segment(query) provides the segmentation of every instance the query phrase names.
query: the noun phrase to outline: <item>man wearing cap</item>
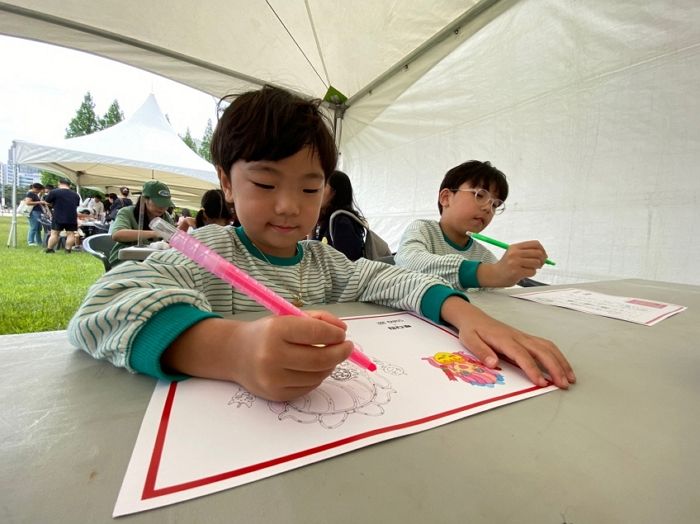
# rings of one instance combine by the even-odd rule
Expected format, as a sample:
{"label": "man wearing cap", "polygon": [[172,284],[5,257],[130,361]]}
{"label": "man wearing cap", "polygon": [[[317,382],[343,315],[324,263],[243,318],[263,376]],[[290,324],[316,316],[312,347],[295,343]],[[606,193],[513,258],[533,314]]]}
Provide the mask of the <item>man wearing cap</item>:
{"label": "man wearing cap", "polygon": [[60,240],[60,233],[65,230],[66,232],[66,241],[65,248],[67,253],[71,253],[75,240],[75,234],[78,228],[77,221],[77,209],[81,200],[79,194],[70,189],[70,180],[62,178],[59,181],[59,187],[53,190],[46,196],[45,200],[52,208],[52,220],[50,237],[47,246],[46,253],[53,253]]}
{"label": "man wearing cap", "polygon": [[159,233],[150,229],[149,223],[155,218],[160,217],[173,225],[173,220],[167,212],[167,209],[173,206],[169,189],[164,183],[154,180],[144,183],[142,192],[135,205],[121,208],[118,212],[111,228],[112,239],[116,242],[109,255],[109,260],[112,266],[121,262],[118,257],[119,251],[125,247],[140,244],[147,244],[161,239]]}

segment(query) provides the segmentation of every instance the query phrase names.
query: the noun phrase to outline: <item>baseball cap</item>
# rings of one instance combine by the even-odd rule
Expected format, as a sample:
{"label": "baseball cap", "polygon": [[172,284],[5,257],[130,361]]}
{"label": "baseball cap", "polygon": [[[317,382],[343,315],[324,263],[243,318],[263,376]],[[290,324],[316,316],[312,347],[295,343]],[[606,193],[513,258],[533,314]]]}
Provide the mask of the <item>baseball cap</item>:
{"label": "baseball cap", "polygon": [[173,207],[174,205],[171,199],[171,195],[168,187],[164,183],[154,180],[150,180],[143,184],[142,195],[151,199],[158,207],[165,208]]}

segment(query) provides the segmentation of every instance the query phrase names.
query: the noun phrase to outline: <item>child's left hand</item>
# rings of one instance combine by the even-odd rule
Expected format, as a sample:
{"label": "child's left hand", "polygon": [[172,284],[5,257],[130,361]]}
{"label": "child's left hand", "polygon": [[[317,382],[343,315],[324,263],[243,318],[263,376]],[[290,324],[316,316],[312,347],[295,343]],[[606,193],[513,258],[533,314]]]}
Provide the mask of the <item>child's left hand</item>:
{"label": "child's left hand", "polygon": [[441,317],[459,330],[460,341],[473,355],[488,367],[493,368],[498,364],[498,353],[507,357],[520,367],[534,384],[545,387],[548,383],[542,371],[546,371],[556,386],[566,389],[577,380],[571,366],[556,345],[545,339],[527,334],[489,316],[462,298],[454,296],[448,298],[442,306]]}

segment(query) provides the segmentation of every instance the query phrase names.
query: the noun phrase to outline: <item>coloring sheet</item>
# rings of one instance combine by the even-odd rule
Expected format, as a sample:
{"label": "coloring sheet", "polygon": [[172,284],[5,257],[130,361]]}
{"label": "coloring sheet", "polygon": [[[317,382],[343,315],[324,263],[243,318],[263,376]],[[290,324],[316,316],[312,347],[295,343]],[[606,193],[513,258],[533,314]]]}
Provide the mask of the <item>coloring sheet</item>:
{"label": "coloring sheet", "polygon": [[605,294],[574,288],[566,288],[511,295],[517,298],[534,301],[542,304],[558,306],[578,311],[627,321],[648,326],[651,326],[671,316],[686,310],[686,307],[652,300],[618,296]]}
{"label": "coloring sheet", "polygon": [[319,388],[292,402],[270,402],[254,396],[235,383],[198,379],[191,379],[176,383],[158,382],[146,412],[114,511],[115,516],[151,509],[234,487],[390,439],[436,427],[493,408],[555,390],[556,386],[538,387],[533,385],[518,368],[504,362],[496,369],[485,368],[466,351],[452,332],[409,313],[400,312],[373,316],[347,318],[348,336],[378,365],[375,372],[366,371],[348,362],[340,364]]}

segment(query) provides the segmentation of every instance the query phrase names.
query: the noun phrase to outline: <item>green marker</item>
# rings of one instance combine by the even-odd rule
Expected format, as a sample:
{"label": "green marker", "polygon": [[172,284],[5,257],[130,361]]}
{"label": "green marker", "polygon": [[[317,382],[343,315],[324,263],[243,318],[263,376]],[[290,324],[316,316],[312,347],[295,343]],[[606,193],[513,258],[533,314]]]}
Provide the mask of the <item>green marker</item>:
{"label": "green marker", "polygon": [[[501,248],[506,250],[510,247],[509,244],[494,239],[477,233],[467,232],[468,235],[474,238]],[[545,263],[553,266],[557,264],[556,263],[546,258]]]}

